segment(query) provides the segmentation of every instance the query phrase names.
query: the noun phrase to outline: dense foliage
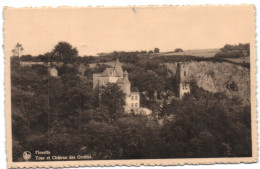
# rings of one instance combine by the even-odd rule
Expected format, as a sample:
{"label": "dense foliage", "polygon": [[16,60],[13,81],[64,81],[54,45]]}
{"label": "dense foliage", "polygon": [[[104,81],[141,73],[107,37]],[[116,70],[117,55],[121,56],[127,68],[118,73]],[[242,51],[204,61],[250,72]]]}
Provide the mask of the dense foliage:
{"label": "dense foliage", "polygon": [[107,86],[102,86],[100,89],[100,101],[103,106],[106,106],[111,118],[111,122],[113,122],[118,115],[124,111],[123,109],[126,103],[125,102],[125,97],[126,99],[125,93],[123,93],[118,85],[114,83],[108,83]]}
{"label": "dense foliage", "polygon": [[249,57],[250,55],[250,45],[249,43],[243,44],[239,43],[241,44],[236,45],[232,45],[226,44],[222,49],[221,47],[220,52],[216,53],[215,57],[224,58],[232,58]]}
{"label": "dense foliage", "polygon": [[173,51],[176,52],[182,52],[184,51],[180,48],[177,48]]}
{"label": "dense foliage", "polygon": [[[160,55],[158,52],[156,57],[153,55],[153,51],[148,52],[148,53],[144,51],[126,52],[123,51],[119,52],[115,51],[106,55],[94,56],[77,56],[71,57],[69,58],[70,64],[78,64],[82,63],[87,65],[88,64],[102,64],[107,62],[111,62],[118,58],[123,62],[136,64],[138,62],[146,62],[149,60],[152,62],[164,63],[173,62],[177,62],[198,61],[207,61],[218,62],[223,63],[221,62],[226,62],[243,66],[243,67],[250,68],[250,64],[248,63],[240,63],[235,62],[225,59],[230,57],[210,57],[212,58],[199,57],[188,55]],[[62,63],[60,59],[56,58],[53,58],[53,53],[51,52],[45,53],[47,54],[36,56],[26,55],[22,55],[20,58],[21,61],[26,62],[35,62],[33,63],[41,62],[45,63],[50,62],[55,64]]]}
{"label": "dense foliage", "polygon": [[[83,78],[78,75],[78,64],[58,66],[59,74],[58,78],[48,76],[46,65],[37,65],[30,67],[21,67],[19,57],[13,57],[11,61],[12,100],[13,161],[22,161],[22,155],[23,151],[50,150],[53,155],[91,154],[93,159],[122,159],[175,158],[204,157],[240,157],[251,156],[251,137],[250,106],[242,104],[239,98],[228,99],[223,93],[213,94],[196,87],[195,82],[192,86],[192,94],[185,95],[184,100],[174,99],[169,103],[166,102],[168,96],[175,96],[176,81],[174,77],[169,76],[169,71],[161,63],[170,58],[152,59],[141,57],[129,52],[126,57],[119,56],[124,65],[123,69],[128,71],[133,90],[141,91],[141,105],[154,111],[152,116],[125,114],[122,109],[123,97],[117,86],[112,85],[104,91],[105,101],[99,104],[97,91],[92,90],[92,73],[104,70],[108,66],[100,65],[93,68],[87,67]],[[91,58],[85,62],[91,63]]]}

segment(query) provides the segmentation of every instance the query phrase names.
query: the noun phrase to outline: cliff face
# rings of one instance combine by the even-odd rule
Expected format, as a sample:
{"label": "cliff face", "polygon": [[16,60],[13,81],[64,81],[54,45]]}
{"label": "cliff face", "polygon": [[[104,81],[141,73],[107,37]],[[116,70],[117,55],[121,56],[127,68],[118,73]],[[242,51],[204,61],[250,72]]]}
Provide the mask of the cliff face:
{"label": "cliff face", "polygon": [[[221,92],[225,94],[229,97],[237,96],[242,99],[244,104],[250,104],[250,69],[245,68],[241,66],[230,63],[208,62],[201,62],[188,62],[189,72],[187,77],[191,80],[195,80],[198,86],[210,92],[214,93]],[[173,76],[176,76],[177,63],[166,63],[167,68],[171,71]]]}

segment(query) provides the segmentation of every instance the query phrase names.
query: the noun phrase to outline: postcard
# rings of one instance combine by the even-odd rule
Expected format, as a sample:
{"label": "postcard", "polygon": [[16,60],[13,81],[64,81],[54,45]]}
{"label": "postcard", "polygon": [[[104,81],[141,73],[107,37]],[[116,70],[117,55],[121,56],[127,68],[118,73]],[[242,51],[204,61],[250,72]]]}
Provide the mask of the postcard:
{"label": "postcard", "polygon": [[229,163],[248,163],[257,162],[256,76],[255,7],[251,5],[206,5],[202,6],[144,6],[122,7],[66,7],[18,8],[6,7],[4,11],[4,29],[6,112],[6,125],[8,167],[15,168],[101,166],[173,165]]}

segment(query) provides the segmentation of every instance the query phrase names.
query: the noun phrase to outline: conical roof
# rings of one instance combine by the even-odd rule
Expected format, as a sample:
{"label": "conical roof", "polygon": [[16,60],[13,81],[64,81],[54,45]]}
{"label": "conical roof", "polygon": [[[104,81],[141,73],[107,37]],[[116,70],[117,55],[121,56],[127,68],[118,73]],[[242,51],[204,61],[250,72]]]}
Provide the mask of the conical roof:
{"label": "conical roof", "polygon": [[118,58],[117,58],[115,62],[114,68],[116,71],[118,75],[119,76],[123,77],[123,70],[120,62]]}

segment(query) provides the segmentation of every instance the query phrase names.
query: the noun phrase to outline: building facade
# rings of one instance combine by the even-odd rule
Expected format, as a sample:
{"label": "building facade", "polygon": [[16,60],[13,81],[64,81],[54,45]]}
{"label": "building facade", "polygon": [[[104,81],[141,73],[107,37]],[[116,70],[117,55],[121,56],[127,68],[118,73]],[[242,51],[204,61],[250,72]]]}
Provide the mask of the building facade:
{"label": "building facade", "polygon": [[126,101],[125,99],[126,104],[124,108],[126,112],[131,112],[132,110],[136,111],[139,110],[140,106],[140,93],[138,92],[131,92],[131,83],[128,78],[128,73],[127,71],[123,71],[122,66],[119,60],[120,59],[117,59],[114,64],[114,67],[112,68],[106,68],[102,73],[98,74],[94,73],[93,76],[93,89],[97,89],[101,86],[106,86],[107,83],[116,83],[120,88],[126,95]]}

